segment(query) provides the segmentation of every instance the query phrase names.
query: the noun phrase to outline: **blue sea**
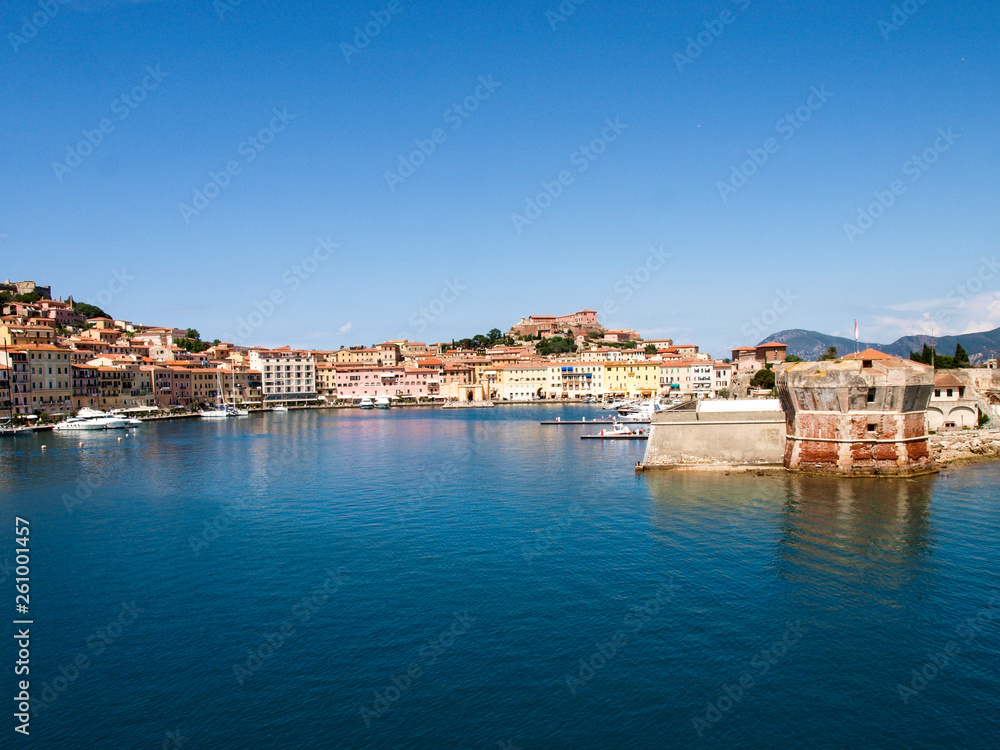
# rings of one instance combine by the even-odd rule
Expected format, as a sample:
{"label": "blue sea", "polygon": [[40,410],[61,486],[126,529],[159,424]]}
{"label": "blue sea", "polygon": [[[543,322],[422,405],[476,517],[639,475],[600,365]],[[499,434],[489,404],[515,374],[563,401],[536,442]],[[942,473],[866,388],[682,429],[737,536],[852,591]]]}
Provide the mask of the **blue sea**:
{"label": "blue sea", "polygon": [[[542,419],[602,416],[588,406],[524,405],[480,410],[302,411],[219,421],[177,420],[98,434],[44,434],[0,441],[0,586],[11,620],[30,616],[30,737],[14,732],[16,646],[9,635],[4,650],[5,748],[508,748],[1000,748],[1000,466],[982,464],[915,479],[881,480],[633,472],[645,443],[579,440],[589,426],[540,426]],[[15,517],[30,525],[30,614],[15,613]]]}

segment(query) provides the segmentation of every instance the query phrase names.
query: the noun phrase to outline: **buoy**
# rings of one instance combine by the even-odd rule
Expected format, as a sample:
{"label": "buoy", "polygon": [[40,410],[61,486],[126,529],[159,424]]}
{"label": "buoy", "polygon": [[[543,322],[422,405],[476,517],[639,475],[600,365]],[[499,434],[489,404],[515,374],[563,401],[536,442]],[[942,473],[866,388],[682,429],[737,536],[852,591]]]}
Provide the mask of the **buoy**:
{"label": "buoy", "polygon": [[82,441],[78,443],[79,447],[83,447],[84,443]]}
{"label": "buoy", "polygon": [[121,443],[122,439],[120,436],[117,441],[119,443]]}
{"label": "buoy", "polygon": [[47,446],[43,444],[41,447],[41,450],[45,450],[47,447]]}

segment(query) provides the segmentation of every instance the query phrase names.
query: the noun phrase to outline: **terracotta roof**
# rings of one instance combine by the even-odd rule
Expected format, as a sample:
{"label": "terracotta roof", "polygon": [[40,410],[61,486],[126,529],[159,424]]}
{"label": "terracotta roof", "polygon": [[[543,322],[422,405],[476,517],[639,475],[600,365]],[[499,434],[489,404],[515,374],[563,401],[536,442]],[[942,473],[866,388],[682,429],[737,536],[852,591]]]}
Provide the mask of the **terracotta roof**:
{"label": "terracotta roof", "polygon": [[783,347],[787,348],[787,344],[779,342],[772,341],[757,345],[757,348],[770,347]]}
{"label": "terracotta roof", "polygon": [[841,359],[848,360],[895,360],[900,358],[870,348],[855,354],[856,353],[851,353],[842,357]]}
{"label": "terracotta roof", "polygon": [[944,373],[935,374],[934,385],[937,388],[945,387],[946,388],[961,387],[965,385],[954,375],[948,372],[942,372]]}

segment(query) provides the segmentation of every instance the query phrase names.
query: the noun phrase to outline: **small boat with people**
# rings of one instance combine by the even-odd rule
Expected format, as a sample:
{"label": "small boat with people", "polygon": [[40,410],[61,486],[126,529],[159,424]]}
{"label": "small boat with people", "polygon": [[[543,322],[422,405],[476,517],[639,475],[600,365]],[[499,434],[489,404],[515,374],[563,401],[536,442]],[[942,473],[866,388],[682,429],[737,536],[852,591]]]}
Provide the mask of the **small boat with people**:
{"label": "small boat with people", "polygon": [[284,405],[279,405],[271,408],[271,412],[284,413],[289,411],[288,407]]}

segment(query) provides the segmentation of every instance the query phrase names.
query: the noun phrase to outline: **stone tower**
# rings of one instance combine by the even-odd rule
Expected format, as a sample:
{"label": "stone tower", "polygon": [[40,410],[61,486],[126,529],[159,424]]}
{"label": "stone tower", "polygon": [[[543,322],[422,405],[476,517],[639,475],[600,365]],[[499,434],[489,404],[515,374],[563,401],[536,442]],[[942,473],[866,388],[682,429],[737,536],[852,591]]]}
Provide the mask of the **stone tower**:
{"label": "stone tower", "polygon": [[776,385],[786,419],[785,467],[791,470],[864,476],[920,474],[936,470],[929,450],[926,413],[934,382],[934,372],[931,367],[870,350],[835,361],[805,362],[777,365]]}

